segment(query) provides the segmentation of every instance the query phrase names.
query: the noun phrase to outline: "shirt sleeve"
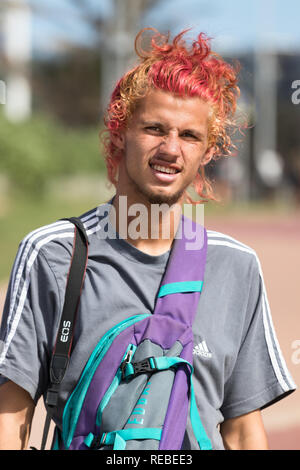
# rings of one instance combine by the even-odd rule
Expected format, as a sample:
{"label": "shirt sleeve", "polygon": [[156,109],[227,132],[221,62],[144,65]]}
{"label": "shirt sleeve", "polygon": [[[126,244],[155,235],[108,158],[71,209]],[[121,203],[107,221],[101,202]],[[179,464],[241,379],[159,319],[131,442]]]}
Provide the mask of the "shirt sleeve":
{"label": "shirt sleeve", "polygon": [[55,276],[48,263],[42,250],[37,251],[33,245],[29,246],[24,239],[19,248],[12,271],[3,312],[0,333],[0,385],[6,381],[11,380],[26,390],[36,403],[46,389],[49,375],[48,370],[51,352],[55,338],[53,336],[54,326],[58,318],[60,306],[59,292]]}
{"label": "shirt sleeve", "polygon": [[250,282],[250,288],[244,332],[237,357],[233,370],[224,387],[224,399],[221,411],[225,419],[233,418],[257,409],[262,409],[281,399],[293,391],[296,387],[285,364],[276,335],[273,324],[259,260],[256,256]]}

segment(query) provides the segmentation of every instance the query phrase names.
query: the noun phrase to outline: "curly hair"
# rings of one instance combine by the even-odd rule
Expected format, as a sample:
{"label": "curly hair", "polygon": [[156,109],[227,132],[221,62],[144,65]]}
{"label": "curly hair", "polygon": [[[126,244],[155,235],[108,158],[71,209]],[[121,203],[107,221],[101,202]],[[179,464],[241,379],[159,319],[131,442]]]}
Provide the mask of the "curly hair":
{"label": "curly hair", "polygon": [[[150,90],[157,89],[170,92],[181,96],[198,97],[211,104],[211,111],[208,130],[208,148],[215,147],[214,158],[231,155],[234,148],[231,131],[237,127],[234,119],[240,90],[237,84],[238,80],[239,64],[232,65],[227,62],[219,55],[211,50],[209,38],[202,33],[188,46],[183,37],[188,30],[184,30],[170,42],[169,35],[164,35],[151,28],[145,28],[138,33],[135,42],[135,50],[139,58],[139,63],[119,80],[112,94],[104,119],[105,129],[100,135],[104,146],[106,165],[110,182],[117,185],[116,176],[119,163],[122,157],[120,150],[115,146],[111,137],[122,131],[126,126],[138,103]],[[203,165],[195,180],[192,184],[199,196],[207,200],[215,199],[210,181],[206,177]],[[145,32],[151,30],[153,34],[148,50],[142,50],[141,43]],[[186,193],[188,201],[196,203]]]}

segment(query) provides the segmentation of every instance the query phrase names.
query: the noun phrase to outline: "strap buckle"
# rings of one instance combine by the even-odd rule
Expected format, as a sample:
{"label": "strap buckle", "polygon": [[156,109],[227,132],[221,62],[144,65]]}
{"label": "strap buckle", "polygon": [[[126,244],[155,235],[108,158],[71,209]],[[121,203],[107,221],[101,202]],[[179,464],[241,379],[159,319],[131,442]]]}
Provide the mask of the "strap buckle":
{"label": "strap buckle", "polygon": [[130,365],[132,372],[129,372],[126,370],[129,363],[125,361],[121,364],[122,378],[122,379],[129,378],[133,378],[137,376],[138,375],[145,373],[152,373],[157,371],[158,370],[157,364],[154,357],[149,357],[137,362],[131,362]]}
{"label": "strap buckle", "polygon": [[158,370],[157,367],[156,362],[154,357],[150,357],[138,362],[132,363],[132,364],[134,371],[134,376],[144,373],[151,372]]}
{"label": "strap buckle", "polygon": [[58,399],[58,391],[56,390],[50,389],[47,391],[46,400],[46,404],[50,407],[54,407],[57,405]]}

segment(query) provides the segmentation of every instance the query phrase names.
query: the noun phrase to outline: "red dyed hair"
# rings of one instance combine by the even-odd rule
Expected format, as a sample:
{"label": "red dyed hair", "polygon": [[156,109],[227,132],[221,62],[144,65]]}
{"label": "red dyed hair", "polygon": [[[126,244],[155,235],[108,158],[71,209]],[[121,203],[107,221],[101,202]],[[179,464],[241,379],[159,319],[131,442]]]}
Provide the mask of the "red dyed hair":
{"label": "red dyed hair", "polygon": [[[116,176],[118,167],[122,154],[113,142],[112,136],[117,134],[125,128],[139,100],[146,96],[148,91],[155,88],[177,94],[181,96],[198,97],[211,104],[212,111],[209,124],[209,139],[208,148],[215,147],[215,157],[231,155],[234,147],[231,137],[231,130],[236,126],[234,118],[239,90],[237,83],[238,66],[232,66],[211,50],[208,38],[202,33],[188,46],[183,38],[187,31],[183,31],[170,42],[168,36],[163,35],[151,28],[145,28],[137,35],[135,43],[135,50],[140,59],[139,64],[121,78],[113,91],[104,121],[106,129],[101,135],[104,146],[107,170],[110,182],[116,185]],[[202,166],[193,184],[200,197],[207,199],[214,199],[211,185],[205,174]],[[150,30],[154,32],[148,52],[144,50],[139,46],[144,33]],[[187,199],[191,202],[196,202],[191,199],[187,194]]]}

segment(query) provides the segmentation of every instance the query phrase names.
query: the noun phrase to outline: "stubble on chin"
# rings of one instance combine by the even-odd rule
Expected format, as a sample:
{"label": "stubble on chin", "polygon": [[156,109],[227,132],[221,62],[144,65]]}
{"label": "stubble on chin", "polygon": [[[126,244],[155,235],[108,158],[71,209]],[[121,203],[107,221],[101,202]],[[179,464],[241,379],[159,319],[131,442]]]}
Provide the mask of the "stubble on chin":
{"label": "stubble on chin", "polygon": [[179,202],[182,198],[185,191],[185,189],[179,191],[173,194],[167,195],[169,194],[163,194],[155,193],[155,192],[141,186],[135,181],[132,180],[132,184],[135,188],[137,193],[141,195],[143,200],[145,200],[151,204],[167,204],[170,206]]}

